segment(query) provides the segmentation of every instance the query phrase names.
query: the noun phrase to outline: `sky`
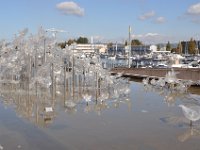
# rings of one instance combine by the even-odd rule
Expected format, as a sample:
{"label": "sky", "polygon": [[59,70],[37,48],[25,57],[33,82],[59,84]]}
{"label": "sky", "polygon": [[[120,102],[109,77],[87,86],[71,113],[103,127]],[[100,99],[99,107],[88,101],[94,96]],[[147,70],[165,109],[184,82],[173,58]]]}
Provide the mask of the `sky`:
{"label": "sky", "polygon": [[58,34],[59,38],[63,40],[67,40],[71,38],[75,38],[82,36],[89,38],[93,36],[94,42],[124,42],[128,39],[129,25],[131,28],[131,38],[140,40],[145,44],[166,43],[169,41],[172,43],[184,40],[191,40],[189,38],[200,39],[200,0],[70,0],[72,1],[59,0],[0,0],[0,17],[1,21],[0,30],[0,39],[10,40],[14,38],[14,35],[25,28],[29,28],[29,33],[36,33],[39,27],[41,26],[45,29],[54,28],[67,31],[67,32]]}

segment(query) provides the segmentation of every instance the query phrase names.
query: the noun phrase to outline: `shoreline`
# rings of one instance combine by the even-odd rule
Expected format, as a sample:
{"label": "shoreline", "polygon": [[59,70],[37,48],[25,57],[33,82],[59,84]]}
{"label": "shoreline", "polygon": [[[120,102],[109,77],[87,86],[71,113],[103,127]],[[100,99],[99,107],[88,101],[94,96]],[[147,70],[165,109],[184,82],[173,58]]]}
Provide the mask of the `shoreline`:
{"label": "shoreline", "polygon": [[[111,69],[111,74],[123,73],[122,74],[122,76],[127,77],[142,79],[147,77],[152,78],[158,78],[162,77],[164,78],[168,71],[171,71],[171,68],[132,68],[118,67],[120,68],[115,68]],[[173,68],[173,69],[177,74],[177,78],[180,80],[190,80],[196,83],[196,84],[193,85],[199,86],[200,76],[200,68]]]}

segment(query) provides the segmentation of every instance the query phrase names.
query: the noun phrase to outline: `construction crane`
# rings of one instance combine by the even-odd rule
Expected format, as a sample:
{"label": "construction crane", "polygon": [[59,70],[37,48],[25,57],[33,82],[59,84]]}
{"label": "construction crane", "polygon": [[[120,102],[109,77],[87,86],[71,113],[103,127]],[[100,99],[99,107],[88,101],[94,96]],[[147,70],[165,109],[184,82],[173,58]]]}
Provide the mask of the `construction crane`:
{"label": "construction crane", "polygon": [[46,32],[51,32],[53,37],[56,37],[57,33],[69,33],[66,31],[53,28],[49,28],[51,29],[46,29]]}

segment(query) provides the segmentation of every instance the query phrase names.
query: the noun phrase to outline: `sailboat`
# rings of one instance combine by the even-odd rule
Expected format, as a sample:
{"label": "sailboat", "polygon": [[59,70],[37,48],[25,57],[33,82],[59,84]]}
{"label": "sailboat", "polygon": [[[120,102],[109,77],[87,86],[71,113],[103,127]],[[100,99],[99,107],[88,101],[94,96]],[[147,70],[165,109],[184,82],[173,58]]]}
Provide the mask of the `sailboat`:
{"label": "sailboat", "polygon": [[117,54],[117,42],[116,42],[114,55],[108,57],[108,59],[112,60],[116,60],[117,56],[116,58]]}

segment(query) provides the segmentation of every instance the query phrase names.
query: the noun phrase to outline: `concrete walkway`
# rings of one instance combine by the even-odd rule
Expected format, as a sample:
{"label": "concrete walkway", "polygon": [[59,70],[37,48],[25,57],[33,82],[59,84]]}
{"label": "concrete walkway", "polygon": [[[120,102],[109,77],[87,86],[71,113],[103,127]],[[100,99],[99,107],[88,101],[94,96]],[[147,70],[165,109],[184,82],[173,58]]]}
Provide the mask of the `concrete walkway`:
{"label": "concrete walkway", "polygon": [[[161,77],[165,77],[165,76],[169,70],[170,71],[172,70],[169,68],[126,68],[120,67],[122,68],[113,68],[111,71],[111,73],[121,73],[126,76],[133,77],[143,78],[146,77],[154,77],[156,78]],[[195,82],[200,81],[200,68],[174,68],[174,71],[177,72],[177,78],[183,80],[191,80]]]}

